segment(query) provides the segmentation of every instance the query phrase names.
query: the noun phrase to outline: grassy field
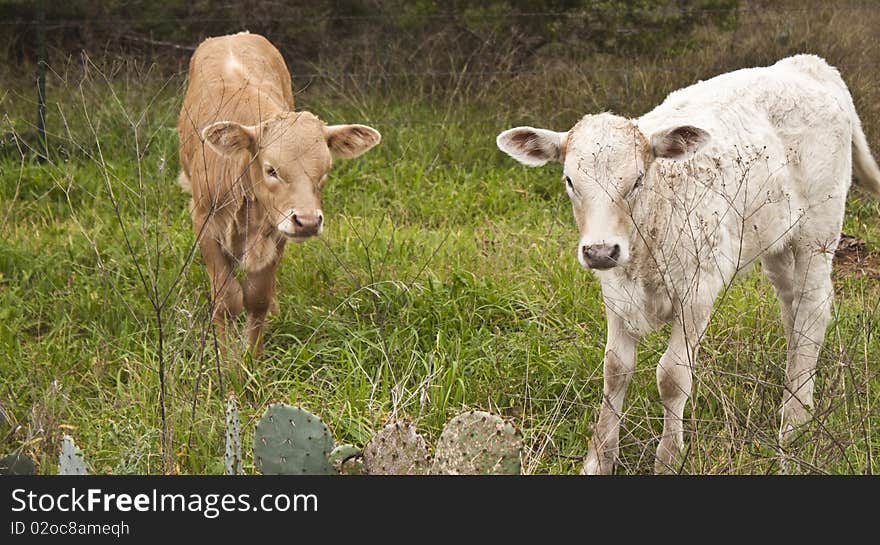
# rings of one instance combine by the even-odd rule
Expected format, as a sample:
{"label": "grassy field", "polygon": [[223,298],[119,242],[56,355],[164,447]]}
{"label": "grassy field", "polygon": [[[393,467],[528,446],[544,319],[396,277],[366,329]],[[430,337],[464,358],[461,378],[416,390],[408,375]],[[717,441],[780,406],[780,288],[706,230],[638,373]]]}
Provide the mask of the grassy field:
{"label": "grassy field", "polygon": [[[391,417],[410,417],[434,440],[447,419],[464,408],[484,408],[512,418],[525,434],[524,470],[529,473],[576,473],[586,452],[601,395],[605,316],[597,282],[575,259],[576,230],[557,170],[521,168],[494,147],[497,132],[522,123],[566,129],[585,113],[610,109],[632,116],[648,110],[673,89],[736,67],[769,62],[795,51],[819,52],[838,64],[853,93],[874,149],[880,152],[880,66],[868,62],[877,56],[878,15],[830,10],[795,19],[770,18],[754,33],[742,28],[701,37],[676,57],[662,56],[634,60],[606,57],[542,64],[541,74],[478,76],[464,71],[436,92],[430,79],[349,81],[321,78],[300,92],[297,104],[331,122],[364,122],[382,131],[383,144],[359,160],[337,163],[324,193],[325,233],[321,240],[288,246],[279,277],[279,312],[271,320],[264,358],[216,360],[207,313],[207,280],[186,212],[188,198],[178,187],[176,120],[185,77],[145,67],[56,66],[49,80],[50,160],[41,164],[24,146],[34,146],[32,89],[19,81],[0,94],[4,140],[0,160],[0,403],[6,422],[0,425],[3,452],[21,449],[37,458],[40,472],[53,473],[61,434],[71,432],[98,473],[223,473],[224,398],[232,391],[241,398],[243,425],[249,430],[267,403],[280,400],[302,405],[323,417],[339,441],[361,445]],[[688,415],[684,473],[770,473],[778,471],[776,439],[785,347],[775,296],[758,270],[751,271],[720,302],[705,341]],[[817,381],[817,416],[791,448],[802,472],[875,473],[880,443],[880,341],[877,336],[880,266],[880,204],[852,193],[844,231],[865,240],[868,249],[835,273],[836,302]],[[650,473],[662,414],[655,383],[655,364],[665,347],[666,330],[645,339],[624,414],[620,473]],[[159,368],[163,371],[169,448],[163,460]]]}

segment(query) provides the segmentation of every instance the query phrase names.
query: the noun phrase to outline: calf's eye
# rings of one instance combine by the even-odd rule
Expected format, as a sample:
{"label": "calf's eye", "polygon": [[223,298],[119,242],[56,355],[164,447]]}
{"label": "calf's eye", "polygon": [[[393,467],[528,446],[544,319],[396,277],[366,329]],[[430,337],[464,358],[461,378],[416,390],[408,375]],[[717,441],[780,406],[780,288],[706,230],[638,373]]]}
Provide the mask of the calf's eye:
{"label": "calf's eye", "polygon": [[276,169],[270,166],[266,166],[266,176],[274,178],[277,178],[277,173]]}
{"label": "calf's eye", "polygon": [[564,179],[566,187],[566,192],[569,198],[573,199],[575,195],[575,192],[574,188],[573,183],[570,177],[566,175]]}

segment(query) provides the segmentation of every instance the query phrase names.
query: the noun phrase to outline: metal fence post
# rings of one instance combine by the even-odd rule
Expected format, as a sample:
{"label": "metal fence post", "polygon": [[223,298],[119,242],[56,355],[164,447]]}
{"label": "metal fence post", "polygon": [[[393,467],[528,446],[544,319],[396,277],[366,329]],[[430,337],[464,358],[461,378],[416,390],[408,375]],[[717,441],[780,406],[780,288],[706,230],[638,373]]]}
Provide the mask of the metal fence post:
{"label": "metal fence post", "polygon": [[37,54],[38,58],[37,71],[38,101],[38,114],[37,125],[40,142],[42,149],[37,159],[41,162],[46,160],[48,156],[48,146],[45,123],[46,100],[46,82],[47,56],[46,47],[45,10],[45,0],[39,0],[38,5],[37,38]]}

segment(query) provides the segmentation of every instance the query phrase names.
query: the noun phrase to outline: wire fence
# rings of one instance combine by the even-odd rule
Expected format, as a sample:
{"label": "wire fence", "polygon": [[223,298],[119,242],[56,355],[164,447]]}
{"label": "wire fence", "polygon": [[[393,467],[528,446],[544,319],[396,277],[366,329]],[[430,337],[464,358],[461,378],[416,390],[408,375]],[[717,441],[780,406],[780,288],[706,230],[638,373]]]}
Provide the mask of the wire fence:
{"label": "wire fence", "polygon": [[[372,23],[397,23],[403,16],[397,13],[313,15],[284,15],[275,17],[244,19],[224,16],[196,17],[117,17],[52,19],[39,12],[34,20],[0,20],[0,27],[21,27],[34,30],[40,44],[39,73],[37,91],[32,99],[12,90],[14,97],[32,104],[40,111],[37,116],[41,141],[45,142],[47,135],[43,128],[46,108],[45,73],[47,65],[44,33],[51,29],[86,26],[110,28],[134,24],[145,26],[172,23],[180,25],[229,23],[244,28],[251,24],[280,24],[295,23],[309,25],[338,21]],[[318,80],[342,87],[347,84],[381,83],[390,80],[447,80],[472,85],[480,85],[479,79],[496,82],[521,77],[557,75],[566,69],[528,62],[502,68],[487,68],[485,64],[472,69],[464,65],[459,69],[399,69],[383,66],[354,70],[321,69],[316,62],[290,66],[291,76],[298,91],[303,92]],[[705,67],[679,66],[666,59],[635,65],[590,65],[589,60],[578,65],[577,70],[591,74],[616,76],[625,85],[640,78],[662,75],[680,84],[714,76]],[[757,25],[817,11],[816,5],[774,5],[768,10],[749,2],[736,8],[680,8],[680,13],[691,15],[714,15],[725,13],[738,17],[748,15],[748,19],[737,23],[748,32]],[[576,11],[541,11],[498,13],[466,13],[467,20],[488,21],[504,21],[558,18],[562,20],[588,19],[602,13],[600,9],[583,8]],[[168,47],[189,52],[195,50],[193,46],[155,39],[141,35],[125,33],[119,39],[141,42],[147,46]],[[846,14],[877,13],[876,5],[865,3],[827,5],[827,10]],[[841,64],[848,75],[878,70],[880,62],[864,58]],[[405,15],[406,20],[456,21],[466,17],[461,13],[415,13]],[[419,126],[426,125],[444,125],[447,121],[394,117],[381,119],[383,125]],[[183,81],[186,69],[138,76],[145,81]],[[470,122],[496,121],[503,117],[493,111],[467,117]],[[641,32],[644,28],[606,28],[602,32],[625,35]],[[53,76],[63,81],[66,76],[57,73]]]}
{"label": "wire fence", "polygon": [[[563,11],[554,10],[498,13],[465,12],[455,13],[410,13],[314,14],[267,16],[143,17],[50,18],[39,9],[33,19],[12,19],[0,21],[0,27],[15,27],[24,28],[38,36],[48,31],[68,28],[99,28],[118,32],[117,40],[138,43],[148,47],[166,48],[187,52],[196,50],[195,44],[181,43],[167,39],[156,39],[153,34],[138,30],[121,30],[127,25],[137,25],[143,29],[150,26],[172,24],[182,28],[193,25],[229,24],[239,29],[285,24],[315,25],[328,22],[388,23],[396,26],[394,33],[419,31],[401,27],[401,21],[505,21],[541,19],[582,20],[608,14],[607,9],[588,6],[577,10]],[[696,7],[680,6],[673,13],[690,16],[707,16],[726,14],[736,18],[738,26],[744,24],[739,17],[748,15],[753,18],[744,23],[749,27],[777,18],[826,10],[830,12],[852,14],[858,12],[877,13],[877,5],[873,3],[831,4],[818,8],[814,5],[774,5],[769,8],[751,2],[734,7]],[[527,68],[488,70],[451,70],[447,69],[401,70],[384,71],[380,68],[361,71],[327,71],[321,70],[303,71],[301,66],[291,66],[291,73],[296,77],[313,79],[349,78],[361,79],[422,77],[427,78],[459,77],[464,78],[511,75],[544,74],[545,70]],[[651,21],[642,21],[638,27],[621,26],[617,23],[610,23],[615,26],[602,28],[602,33],[620,36],[629,36],[652,31]],[[628,66],[620,68],[596,67],[589,70],[605,73],[631,73],[634,68]],[[681,69],[650,67],[650,73],[680,73]],[[876,68],[877,62],[846,65],[850,69]],[[44,52],[38,62],[44,62]]]}
{"label": "wire fence", "polygon": [[[186,17],[90,18],[46,19],[45,24],[52,26],[67,26],[98,25],[110,26],[124,24],[160,24],[169,23],[186,24],[209,23],[242,23],[270,21],[274,23],[315,23],[331,21],[381,21],[388,22],[399,21],[404,17],[398,13],[376,13],[374,14],[273,16],[269,19],[232,17]],[[597,8],[586,7],[573,11],[548,11],[493,13],[468,12],[466,18],[476,20],[502,20],[547,18],[582,19],[596,16],[607,12]],[[749,5],[736,8],[690,8],[686,6],[679,7],[679,13],[689,15],[708,15],[727,13],[734,15],[752,12],[759,8]],[[464,18],[464,13],[406,13],[405,20],[455,21]],[[873,3],[844,5],[829,4],[827,8],[836,11],[876,11],[877,6]],[[816,6],[773,6],[772,12],[782,14],[816,12]],[[39,25],[39,20],[9,20],[0,22],[0,26]]]}
{"label": "wire fence", "polygon": [[[377,69],[366,71],[299,71],[295,69],[290,70],[291,76],[296,84],[303,79],[350,79],[379,80],[389,78],[469,78],[511,76],[537,76],[546,75],[552,71],[546,68],[542,69],[475,70],[468,70],[464,68],[460,70],[437,70],[385,71]],[[594,74],[618,74],[632,77],[650,74],[665,74],[679,76],[691,74],[692,70],[686,67],[676,68],[668,68],[660,66],[633,67],[581,66],[577,68]],[[880,66],[880,62],[859,62],[845,64],[848,72],[868,70],[877,70]],[[155,79],[163,81],[187,75],[185,70],[176,72],[168,76],[155,76]],[[701,73],[693,77],[710,78],[712,74]]]}

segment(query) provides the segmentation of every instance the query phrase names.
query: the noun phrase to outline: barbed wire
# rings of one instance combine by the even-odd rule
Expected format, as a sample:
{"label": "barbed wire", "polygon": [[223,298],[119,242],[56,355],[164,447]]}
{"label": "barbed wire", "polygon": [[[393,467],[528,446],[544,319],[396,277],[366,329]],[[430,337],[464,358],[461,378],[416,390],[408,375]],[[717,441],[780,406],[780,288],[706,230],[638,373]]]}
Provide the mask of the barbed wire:
{"label": "barbed wire", "polygon": [[[331,21],[354,21],[453,20],[466,19],[498,20],[548,18],[556,17],[561,18],[580,19],[609,14],[607,10],[587,7],[572,11],[540,11],[530,12],[484,13],[467,12],[423,14],[389,13],[366,14],[282,16],[265,19],[254,18],[246,20],[239,16],[217,17],[157,17],[135,18],[84,18],[48,19],[44,21],[19,19],[15,20],[0,21],[0,26],[36,26],[42,24],[49,26],[71,26],[91,24],[114,25],[137,23],[142,24],[176,23],[181,24],[212,23],[227,23],[232,22],[244,24],[263,23],[261,24],[293,22],[308,23]],[[694,8],[680,7],[675,14],[686,15],[735,14],[754,12],[755,6],[746,5],[732,8]],[[817,7],[789,6],[774,6],[772,10],[763,12],[780,14],[813,12],[817,11]],[[876,11],[877,5],[862,4],[839,6],[831,4],[827,9],[834,11]]]}
{"label": "barbed wire", "polygon": [[[289,68],[295,85],[303,87],[297,94],[302,93],[315,80],[339,80],[339,85],[344,85],[345,80],[379,82],[390,79],[417,79],[448,78],[458,80],[479,78],[498,79],[505,77],[552,75],[555,71],[553,67],[517,69],[468,70],[457,69],[385,71],[378,69],[362,71],[328,70],[309,70],[309,64],[305,62],[302,71],[293,66]],[[676,80],[685,82],[708,78],[716,74],[712,71],[693,72],[685,67],[643,66],[622,67],[606,66],[588,67],[578,66],[578,71],[594,74],[618,74],[625,80],[635,80],[657,74],[676,76]],[[582,16],[587,14],[552,11],[499,14],[476,14],[478,18],[508,19],[517,17]],[[130,21],[148,22],[167,21],[187,21],[184,19],[133,18],[129,19],[79,19],[45,21],[46,25],[58,24],[59,21],[73,24]],[[403,16],[384,13],[378,14],[323,16],[311,19],[318,20],[341,19],[346,20],[398,18]],[[401,118],[392,120],[375,120],[384,124],[408,126],[435,125],[442,126],[447,123],[413,118]],[[880,62],[844,63],[837,64],[849,74],[867,70],[876,71],[880,66]],[[815,11],[815,8],[774,6],[762,13],[777,15]],[[172,74],[160,74],[136,78],[140,81],[181,79],[185,77],[186,69]],[[828,6],[832,11],[854,11],[875,10],[866,5]],[[504,120],[504,116],[493,115],[481,116],[469,116],[469,120],[478,122]],[[415,17],[431,19],[460,17],[461,14],[423,14]],[[716,9],[685,9],[681,12],[694,13],[712,13],[732,10]],[[626,33],[639,32],[636,28],[609,29],[610,32]],[[272,21],[305,21],[309,18],[281,17]],[[738,13],[754,10],[754,6],[742,6],[731,11]],[[241,21],[237,19],[215,17],[203,21]],[[27,23],[19,21],[0,21],[0,26]],[[612,96],[605,102],[610,105],[619,103]],[[66,75],[55,73],[54,75],[63,81],[68,80]],[[196,49],[169,43],[160,43],[186,49]],[[13,92],[18,99],[26,99],[23,95]],[[717,71],[724,71],[722,66]]]}
{"label": "barbed wire", "polygon": [[[374,79],[416,77],[470,77],[508,75],[546,75],[551,72],[544,68],[543,70],[485,70],[469,72],[468,71],[440,70],[388,72],[298,72],[291,70],[291,78],[312,78],[316,79],[325,78],[356,78]],[[658,67],[638,68],[587,67],[579,66],[578,71],[593,73],[614,73],[625,74],[629,76],[638,76],[642,74],[660,73],[680,75],[686,74],[685,70]],[[880,68],[880,62],[871,62],[870,63],[848,64],[844,65],[848,71]],[[701,74],[700,77],[710,77],[710,74]]]}
{"label": "barbed wire", "polygon": [[[291,78],[296,82],[301,79],[342,79],[346,78],[355,79],[380,80],[386,78],[443,78],[447,77],[460,78],[502,76],[535,75],[545,75],[552,74],[552,69],[543,69],[481,70],[470,71],[464,70],[435,70],[413,71],[396,71],[386,72],[379,70],[356,72],[358,71],[331,71],[309,72],[290,69]],[[578,66],[578,70],[582,72],[608,74],[622,74],[632,77],[657,73],[679,75],[685,75],[691,77],[712,77],[709,73],[691,74],[681,68],[643,67],[618,68],[605,66],[593,67]],[[862,63],[840,65],[849,71],[880,68],[880,62],[866,62]],[[176,78],[182,78],[186,76],[186,71],[180,71],[171,75],[157,74],[151,79],[163,81]]]}

